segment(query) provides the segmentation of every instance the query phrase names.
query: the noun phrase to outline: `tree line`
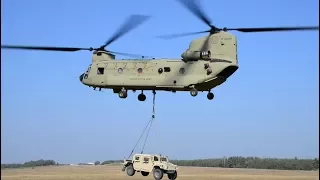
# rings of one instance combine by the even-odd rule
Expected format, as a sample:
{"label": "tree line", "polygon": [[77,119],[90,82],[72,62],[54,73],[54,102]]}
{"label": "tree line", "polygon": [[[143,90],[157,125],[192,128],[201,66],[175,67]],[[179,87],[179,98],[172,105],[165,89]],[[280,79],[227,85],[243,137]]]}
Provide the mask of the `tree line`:
{"label": "tree line", "polygon": [[234,168],[245,168],[264,169],[268,169],[289,170],[319,170],[319,158],[311,159],[300,159],[296,158],[292,159],[284,159],[270,158],[248,157],[235,156],[233,157],[226,158],[210,159],[185,160],[171,160],[172,163],[181,166],[188,166],[211,167]]}
{"label": "tree line", "polygon": [[29,161],[22,164],[1,164],[1,169],[6,168],[15,168],[30,167],[43,166],[47,166],[60,165],[53,160],[45,160],[41,159],[39,160],[33,161]]}
{"label": "tree line", "polygon": [[[264,169],[290,170],[319,170],[319,158],[311,159],[297,159],[299,158],[289,159],[270,158],[248,157],[234,156],[226,158],[206,159],[184,160],[170,160],[170,162],[179,166],[187,166],[206,167],[210,167],[233,168],[243,168]],[[100,164],[100,165],[115,163],[119,163],[123,161],[105,161]]]}
{"label": "tree line", "polygon": [[[248,157],[234,156],[232,157],[225,158],[207,159],[185,160],[170,160],[170,162],[179,166],[186,166],[209,167],[234,168],[243,168],[264,169],[268,169],[289,170],[319,170],[319,158],[311,159],[300,159],[296,158],[292,159],[265,158],[253,157]],[[43,166],[47,166],[60,165],[52,160],[41,160],[43,159],[35,161],[30,161],[23,164],[1,164],[1,168],[15,168],[28,167]],[[104,162],[97,161],[93,164],[97,165],[103,165],[124,162],[121,160],[109,160]]]}

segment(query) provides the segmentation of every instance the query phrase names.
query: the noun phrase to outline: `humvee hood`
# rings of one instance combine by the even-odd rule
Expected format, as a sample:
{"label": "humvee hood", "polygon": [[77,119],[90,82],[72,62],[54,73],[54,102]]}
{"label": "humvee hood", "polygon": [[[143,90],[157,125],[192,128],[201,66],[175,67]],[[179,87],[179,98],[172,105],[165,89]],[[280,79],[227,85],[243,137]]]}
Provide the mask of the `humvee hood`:
{"label": "humvee hood", "polygon": [[178,167],[178,166],[173,164],[169,162],[161,162],[168,167],[166,168],[169,169],[177,169]]}

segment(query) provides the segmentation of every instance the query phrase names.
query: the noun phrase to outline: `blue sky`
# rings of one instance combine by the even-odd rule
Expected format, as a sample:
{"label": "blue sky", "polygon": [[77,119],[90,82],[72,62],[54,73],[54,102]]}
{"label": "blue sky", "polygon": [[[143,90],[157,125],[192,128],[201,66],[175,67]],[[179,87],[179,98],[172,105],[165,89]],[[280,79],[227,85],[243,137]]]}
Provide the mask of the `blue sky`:
{"label": "blue sky", "polygon": [[[167,154],[172,159],[210,158],[228,156],[292,157],[311,158],[318,156],[319,148],[319,93],[319,50],[319,36],[317,31],[302,32],[256,33],[249,34],[234,32],[238,39],[239,70],[224,84],[214,89],[215,97],[213,101],[207,100],[206,93],[200,93],[195,99],[187,92],[177,93],[157,92],[156,120],[144,152]],[[88,162],[98,160],[121,159],[129,154],[145,125],[151,116],[152,106],[152,93],[147,91],[147,99],[144,103],[137,100],[138,92],[134,93],[130,92],[127,99],[121,99],[110,90],[98,92],[82,85],[78,78],[91,62],[91,52],[77,52],[73,53],[1,50],[1,98],[1,163],[22,162],[39,159],[52,159],[62,163]],[[59,0],[44,1],[36,0],[2,0],[1,5],[1,44],[13,44],[55,46],[97,47],[106,41],[130,14],[143,14],[153,16],[150,20],[109,46],[109,50],[141,54],[157,57],[179,57],[193,39],[202,36],[197,35],[169,40],[156,39],[158,35],[206,30],[206,26],[174,0],[138,0],[134,1],[126,0],[67,1]],[[292,0],[242,0],[202,0],[202,6],[217,27],[249,27],[311,25],[318,25],[319,2],[315,0],[304,1]]]}

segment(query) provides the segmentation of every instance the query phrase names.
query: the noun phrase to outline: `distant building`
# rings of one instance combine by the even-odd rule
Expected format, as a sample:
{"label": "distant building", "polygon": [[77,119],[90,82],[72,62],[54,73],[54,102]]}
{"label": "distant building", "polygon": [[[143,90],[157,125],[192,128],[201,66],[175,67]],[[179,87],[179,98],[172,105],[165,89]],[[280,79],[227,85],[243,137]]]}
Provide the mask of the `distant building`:
{"label": "distant building", "polygon": [[95,164],[91,162],[89,163],[80,163],[77,165],[93,165]]}

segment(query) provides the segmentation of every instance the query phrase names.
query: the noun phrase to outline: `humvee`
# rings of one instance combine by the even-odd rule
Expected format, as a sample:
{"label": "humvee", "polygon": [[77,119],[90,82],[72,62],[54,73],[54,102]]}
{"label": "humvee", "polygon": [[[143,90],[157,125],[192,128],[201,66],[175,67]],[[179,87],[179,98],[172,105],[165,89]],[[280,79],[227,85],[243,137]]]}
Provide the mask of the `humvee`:
{"label": "humvee", "polygon": [[164,174],[167,174],[169,180],[175,180],[177,177],[177,172],[178,166],[171,163],[169,161],[167,156],[156,155],[146,154],[134,154],[132,158],[132,160],[124,160],[123,165],[122,171],[126,171],[126,172],[128,176],[132,176],[137,172],[141,172],[142,176],[148,176],[151,171],[153,174],[154,179],[158,180],[162,179]]}

